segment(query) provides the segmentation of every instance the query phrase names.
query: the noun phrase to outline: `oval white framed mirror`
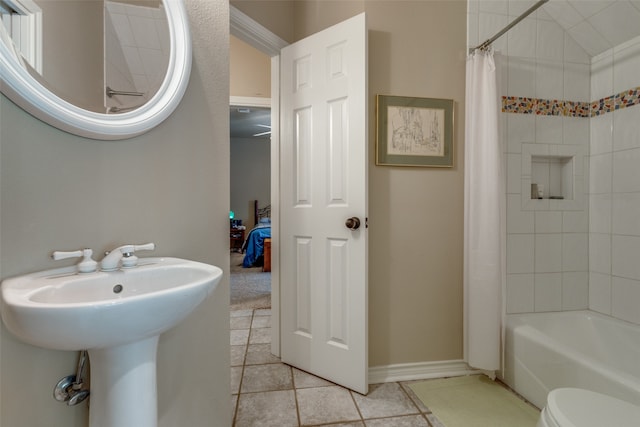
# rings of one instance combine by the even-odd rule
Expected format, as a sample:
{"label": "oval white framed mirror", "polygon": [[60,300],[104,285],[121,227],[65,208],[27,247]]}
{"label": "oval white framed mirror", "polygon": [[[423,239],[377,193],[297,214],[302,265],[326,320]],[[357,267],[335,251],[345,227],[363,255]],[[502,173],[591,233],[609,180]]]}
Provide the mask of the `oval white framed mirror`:
{"label": "oval white framed mirror", "polygon": [[[106,82],[102,90],[105,94],[105,113],[91,111],[66,100],[49,89],[27,69],[25,57],[19,51],[4,25],[0,22],[0,91],[23,109],[39,119],[66,132],[88,138],[103,140],[118,140],[130,138],[148,131],[164,121],[175,109],[181,100],[188,84],[191,68],[191,41],[186,10],[182,0],[158,0],[165,12],[169,44],[166,74],[158,80],[159,88],[144,104],[121,108],[107,107],[106,102],[111,90]],[[33,0],[12,0],[17,3],[24,2],[33,3]],[[123,95],[143,95],[126,91]],[[118,114],[108,114],[109,110]]]}

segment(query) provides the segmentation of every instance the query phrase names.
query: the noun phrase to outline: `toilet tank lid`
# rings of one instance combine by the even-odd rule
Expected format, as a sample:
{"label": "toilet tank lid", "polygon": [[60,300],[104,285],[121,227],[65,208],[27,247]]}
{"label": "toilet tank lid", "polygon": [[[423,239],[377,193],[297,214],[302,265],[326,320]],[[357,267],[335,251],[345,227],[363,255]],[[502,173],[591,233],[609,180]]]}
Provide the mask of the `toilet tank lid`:
{"label": "toilet tank lid", "polygon": [[628,427],[637,427],[640,419],[640,406],[606,395],[588,390],[575,388],[559,388],[550,392],[547,398],[547,410],[557,424],[563,427],[600,427],[605,426]]}

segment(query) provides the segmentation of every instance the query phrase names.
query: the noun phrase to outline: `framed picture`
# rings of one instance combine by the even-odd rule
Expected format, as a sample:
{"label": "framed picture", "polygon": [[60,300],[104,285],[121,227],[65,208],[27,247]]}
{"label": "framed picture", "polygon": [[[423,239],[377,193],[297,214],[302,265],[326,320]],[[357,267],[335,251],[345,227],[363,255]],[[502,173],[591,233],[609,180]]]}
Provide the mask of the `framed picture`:
{"label": "framed picture", "polygon": [[376,165],[435,167],[453,167],[453,100],[443,99],[377,95],[376,106],[377,131],[376,136]]}

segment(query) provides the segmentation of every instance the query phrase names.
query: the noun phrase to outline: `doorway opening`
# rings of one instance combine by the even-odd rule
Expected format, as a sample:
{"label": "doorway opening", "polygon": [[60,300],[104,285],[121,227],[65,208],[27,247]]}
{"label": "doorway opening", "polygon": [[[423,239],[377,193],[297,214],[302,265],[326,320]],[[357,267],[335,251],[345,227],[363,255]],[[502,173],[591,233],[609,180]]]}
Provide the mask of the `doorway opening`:
{"label": "doorway opening", "polygon": [[271,166],[270,162],[271,144],[271,123],[270,98],[256,98],[250,105],[246,105],[247,99],[243,100],[243,105],[237,105],[232,101],[230,108],[230,168],[231,174],[230,187],[230,306],[231,310],[262,309],[271,308]]}
{"label": "doorway opening", "polygon": [[[270,57],[271,64],[270,68],[271,120],[272,125],[271,144],[271,204],[272,208],[271,217],[272,234],[273,238],[272,247],[271,298],[271,353],[280,357],[280,283],[279,260],[279,244],[278,239],[280,226],[279,219],[279,143],[279,112],[280,72],[279,55],[282,48],[289,44],[230,4],[230,34],[247,43]],[[232,105],[234,101],[232,96]]]}

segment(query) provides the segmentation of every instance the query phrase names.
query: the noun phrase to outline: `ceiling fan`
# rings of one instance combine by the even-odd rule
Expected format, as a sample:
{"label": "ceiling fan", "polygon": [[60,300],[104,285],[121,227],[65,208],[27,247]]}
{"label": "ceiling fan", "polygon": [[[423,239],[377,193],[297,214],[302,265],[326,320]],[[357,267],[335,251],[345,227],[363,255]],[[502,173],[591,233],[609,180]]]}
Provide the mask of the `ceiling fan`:
{"label": "ceiling fan", "polygon": [[271,137],[271,119],[270,108],[264,107],[231,106],[230,111],[230,136],[233,138],[244,138],[267,139]]}
{"label": "ceiling fan", "polygon": [[256,124],[256,126],[266,128],[270,130],[263,132],[254,134],[253,136],[256,137],[258,137],[271,134],[271,127],[270,125]]}

